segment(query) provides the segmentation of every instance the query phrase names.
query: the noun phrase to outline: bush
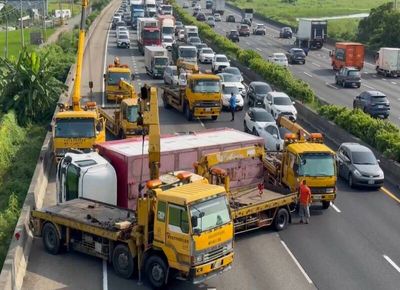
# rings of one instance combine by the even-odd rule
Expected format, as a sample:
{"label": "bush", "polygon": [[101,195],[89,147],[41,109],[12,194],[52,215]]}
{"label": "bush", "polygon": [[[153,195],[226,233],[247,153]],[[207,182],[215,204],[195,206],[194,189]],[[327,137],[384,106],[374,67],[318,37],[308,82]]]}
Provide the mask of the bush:
{"label": "bush", "polygon": [[15,225],[18,219],[20,211],[18,200],[15,194],[11,194],[8,200],[8,205],[5,210],[0,212],[0,265],[2,266],[4,262],[5,256],[8,250],[9,245],[11,236],[12,236],[14,231]]}
{"label": "bush", "polygon": [[344,107],[333,105],[329,105],[325,106],[321,106],[318,110],[319,114],[334,122],[347,131],[375,148],[389,158],[400,162],[400,132],[398,127],[387,121],[374,118],[360,110],[352,110]]}

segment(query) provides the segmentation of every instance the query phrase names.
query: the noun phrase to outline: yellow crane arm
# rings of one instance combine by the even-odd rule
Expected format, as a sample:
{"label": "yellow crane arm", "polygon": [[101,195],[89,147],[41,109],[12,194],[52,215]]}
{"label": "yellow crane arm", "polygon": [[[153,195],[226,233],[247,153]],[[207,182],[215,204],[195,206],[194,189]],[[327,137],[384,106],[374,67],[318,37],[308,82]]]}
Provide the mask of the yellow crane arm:
{"label": "yellow crane arm", "polygon": [[137,97],[135,89],[133,85],[128,82],[124,80],[120,80],[119,84],[119,88],[123,90],[128,92],[129,94],[129,98],[135,98]]}
{"label": "yellow crane arm", "polygon": [[85,38],[86,28],[86,10],[88,6],[88,0],[82,0],[81,18],[80,25],[78,43],[77,59],[76,66],[75,80],[73,97],[72,99],[73,111],[81,111],[82,109],[80,103],[80,95],[81,83],[82,69],[84,49]]}
{"label": "yellow crane arm", "polygon": [[287,129],[293,133],[298,135],[299,140],[309,139],[310,133],[297,123],[295,122],[293,122],[287,118],[283,116],[279,116],[277,120],[277,122],[278,126],[283,127]]}
{"label": "yellow crane arm", "polygon": [[192,73],[199,73],[199,69],[198,65],[193,63],[187,62],[180,60],[178,60],[177,65],[178,72],[180,68],[187,70],[192,71]]}

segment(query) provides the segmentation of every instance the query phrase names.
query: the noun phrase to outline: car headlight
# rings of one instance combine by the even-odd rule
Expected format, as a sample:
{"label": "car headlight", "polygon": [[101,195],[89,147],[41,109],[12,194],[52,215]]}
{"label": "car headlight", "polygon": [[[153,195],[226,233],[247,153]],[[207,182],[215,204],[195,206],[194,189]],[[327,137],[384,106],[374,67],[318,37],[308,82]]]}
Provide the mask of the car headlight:
{"label": "car headlight", "polygon": [[201,263],[203,261],[204,257],[204,255],[202,254],[195,256],[195,263]]}
{"label": "car headlight", "polygon": [[230,241],[225,247],[226,251],[231,251],[233,247],[233,241]]}
{"label": "car headlight", "polygon": [[326,193],[334,193],[335,192],[335,188],[326,188]]}
{"label": "car headlight", "polygon": [[361,177],[362,176],[360,172],[356,169],[354,169],[353,172],[354,175]]}
{"label": "car headlight", "polygon": [[384,178],[384,173],[381,169],[379,172],[379,176],[380,178]]}

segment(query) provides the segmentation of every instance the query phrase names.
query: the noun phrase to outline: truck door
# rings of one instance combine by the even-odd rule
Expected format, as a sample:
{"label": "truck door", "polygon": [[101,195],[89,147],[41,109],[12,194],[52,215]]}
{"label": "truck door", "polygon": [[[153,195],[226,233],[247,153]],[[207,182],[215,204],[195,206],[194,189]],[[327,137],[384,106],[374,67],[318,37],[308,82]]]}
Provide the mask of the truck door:
{"label": "truck door", "polygon": [[[176,260],[180,262],[178,257],[188,256],[190,252],[189,241],[189,224],[188,213],[187,208],[179,205],[172,204],[168,204],[168,221],[166,237],[166,246],[172,249],[176,254]],[[188,263],[191,261],[185,261]]]}
{"label": "truck door", "polygon": [[65,192],[65,201],[66,201],[78,198],[79,194],[79,186],[80,168],[79,168],[72,164],[69,164],[66,171],[65,185],[66,183]]}
{"label": "truck door", "polygon": [[166,227],[167,209],[167,205],[165,201],[158,201],[157,206],[156,214],[156,218],[154,228],[154,240],[155,240],[161,243],[165,244],[165,233]]}

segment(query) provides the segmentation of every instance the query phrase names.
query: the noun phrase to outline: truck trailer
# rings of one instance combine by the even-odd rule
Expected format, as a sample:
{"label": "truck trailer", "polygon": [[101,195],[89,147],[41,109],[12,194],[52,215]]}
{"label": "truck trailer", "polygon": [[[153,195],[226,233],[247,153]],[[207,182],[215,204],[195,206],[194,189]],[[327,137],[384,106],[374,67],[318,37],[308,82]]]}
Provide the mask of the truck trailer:
{"label": "truck trailer", "polygon": [[212,9],[212,13],[220,13],[218,14],[223,15],[225,11],[225,0],[213,0]]}
{"label": "truck trailer", "polygon": [[168,51],[164,47],[158,46],[145,46],[145,54],[144,52],[145,64],[146,72],[154,78],[162,78],[166,67],[169,63]]}
{"label": "truck trailer", "polygon": [[360,70],[363,68],[364,64],[365,53],[365,49],[364,45],[360,43],[348,42],[336,42],[334,51],[330,51],[331,60],[332,68],[335,70],[339,70],[343,67],[354,67]]}
{"label": "truck trailer", "polygon": [[327,33],[327,20],[299,19],[298,29],[296,36],[296,44],[301,48],[316,49],[320,49],[323,47],[323,43],[326,41]]}
{"label": "truck trailer", "polygon": [[400,76],[400,48],[395,48],[383,47],[378,51],[375,57],[376,63],[376,70],[378,74],[381,74],[385,76],[398,77]]}

